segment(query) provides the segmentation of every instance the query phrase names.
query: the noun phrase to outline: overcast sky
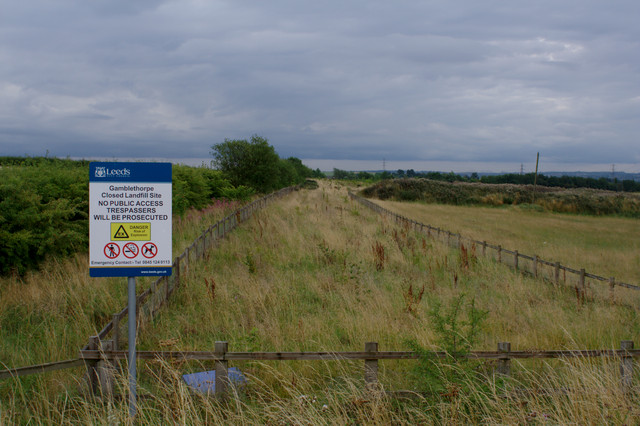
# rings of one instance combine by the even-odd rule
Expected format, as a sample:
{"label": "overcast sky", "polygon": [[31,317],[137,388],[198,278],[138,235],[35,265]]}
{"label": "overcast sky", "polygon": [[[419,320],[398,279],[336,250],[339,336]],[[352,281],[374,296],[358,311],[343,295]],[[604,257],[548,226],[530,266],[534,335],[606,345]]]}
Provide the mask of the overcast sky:
{"label": "overcast sky", "polygon": [[282,157],[294,156],[311,160],[362,160],[377,163],[436,162],[469,164],[534,163],[537,151],[547,163],[564,164],[568,170],[584,164],[615,165],[617,170],[640,171],[640,2],[636,0],[502,0],[397,1],[207,0],[0,0],[0,155],[53,155],[61,157],[114,157],[208,158],[211,144],[258,134],[268,138]]}

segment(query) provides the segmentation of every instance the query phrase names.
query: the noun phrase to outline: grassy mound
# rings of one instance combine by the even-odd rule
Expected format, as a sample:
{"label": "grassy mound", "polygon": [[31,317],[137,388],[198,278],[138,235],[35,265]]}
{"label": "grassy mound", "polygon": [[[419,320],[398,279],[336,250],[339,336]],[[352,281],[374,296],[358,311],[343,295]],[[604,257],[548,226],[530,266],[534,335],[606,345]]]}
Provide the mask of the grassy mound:
{"label": "grassy mound", "polygon": [[535,193],[532,185],[491,184],[456,182],[452,183],[422,179],[394,179],[382,181],[362,190],[361,194],[366,197],[400,201],[418,201],[456,205],[480,205],[491,206],[518,205],[528,208],[554,212],[596,215],[613,215],[640,218],[640,193],[622,194],[616,192],[587,189],[563,189],[537,186]]}

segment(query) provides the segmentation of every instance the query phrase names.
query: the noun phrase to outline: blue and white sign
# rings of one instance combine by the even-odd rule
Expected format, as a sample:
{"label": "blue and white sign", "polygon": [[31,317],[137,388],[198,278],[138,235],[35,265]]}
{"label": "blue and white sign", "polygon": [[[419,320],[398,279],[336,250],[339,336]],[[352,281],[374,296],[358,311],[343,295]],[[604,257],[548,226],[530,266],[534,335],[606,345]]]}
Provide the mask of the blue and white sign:
{"label": "blue and white sign", "polygon": [[92,162],[90,166],[89,187],[89,197],[90,277],[123,277],[172,275],[172,164],[168,163]]}

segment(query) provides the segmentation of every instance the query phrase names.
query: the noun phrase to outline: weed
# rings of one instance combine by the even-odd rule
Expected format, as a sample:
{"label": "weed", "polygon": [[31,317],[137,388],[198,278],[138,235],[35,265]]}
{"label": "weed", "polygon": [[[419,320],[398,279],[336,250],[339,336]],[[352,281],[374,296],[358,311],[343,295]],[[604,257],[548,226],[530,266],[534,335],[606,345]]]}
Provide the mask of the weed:
{"label": "weed", "polygon": [[205,284],[211,299],[214,300],[215,298],[216,283],[213,277],[210,277],[210,282],[206,277],[204,278]]}
{"label": "weed", "polygon": [[417,292],[417,288],[415,292],[414,292],[412,284],[409,284],[407,291],[403,294],[405,301],[405,311],[414,315],[416,312],[415,310],[417,306],[422,300],[425,290],[425,284],[423,284],[421,289]]}
{"label": "weed", "polygon": [[[479,364],[466,358],[473,346],[477,341],[488,312],[476,308],[474,298],[465,307],[464,300],[466,295],[462,294],[453,299],[447,308],[443,308],[438,300],[429,311],[429,326],[436,335],[436,342],[440,350],[444,351],[448,355],[444,360],[434,359],[433,355],[414,340],[408,340],[407,343],[411,349],[418,353],[419,361],[413,368],[418,381],[418,385],[422,391],[427,391],[441,399],[452,400],[464,393],[466,398],[471,394],[471,390],[480,387],[480,381],[476,369]],[[466,312],[466,319],[461,317]]]}
{"label": "weed", "polygon": [[329,248],[326,242],[323,239],[322,243],[318,244],[318,248],[320,249],[322,262],[328,265],[340,263],[345,263],[346,259],[346,255],[343,253],[335,249]]}
{"label": "weed", "polygon": [[469,269],[469,257],[468,252],[465,246],[462,244],[460,247],[459,255],[460,257],[460,266],[466,270]]}
{"label": "weed", "polygon": [[379,241],[375,241],[372,247],[373,251],[374,259],[375,266],[377,271],[381,271],[384,270],[385,262],[386,258],[384,246]]}
{"label": "weed", "polygon": [[442,305],[438,300],[429,312],[429,317],[434,330],[438,337],[438,343],[441,348],[454,357],[458,355],[466,355],[477,341],[483,323],[488,315],[488,311],[484,311],[476,308],[475,303],[475,298],[470,301],[466,307],[466,320],[460,318],[465,308],[464,303],[465,295],[461,294],[453,299],[449,307],[443,311]]}
{"label": "weed", "polygon": [[244,260],[244,264],[247,266],[249,273],[254,274],[255,274],[257,269],[256,266],[256,262],[253,255],[251,253],[247,253]]}

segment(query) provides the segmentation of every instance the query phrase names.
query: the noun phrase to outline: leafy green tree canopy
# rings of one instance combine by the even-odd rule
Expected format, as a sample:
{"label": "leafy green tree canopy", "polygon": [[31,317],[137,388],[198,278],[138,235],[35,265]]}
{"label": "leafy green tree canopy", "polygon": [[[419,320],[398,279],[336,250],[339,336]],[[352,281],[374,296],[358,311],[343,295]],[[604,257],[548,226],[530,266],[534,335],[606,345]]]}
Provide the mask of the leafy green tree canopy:
{"label": "leafy green tree canopy", "polygon": [[275,150],[269,143],[267,139],[254,134],[249,141],[245,139],[237,139],[233,140],[225,138],[224,142],[213,145],[211,154],[214,158],[211,163],[225,174],[234,186],[245,185],[249,186],[260,192],[269,192],[277,188],[280,178],[279,173],[280,169],[279,165],[280,159]]}
{"label": "leafy green tree canopy", "polygon": [[280,158],[266,138],[254,134],[249,141],[245,139],[225,139],[224,142],[213,145],[211,153],[213,157],[212,164],[224,174],[234,186],[244,185],[252,188],[259,192],[265,193],[294,184],[299,184],[312,175],[312,170],[303,164],[301,160],[292,156],[285,160]]}

